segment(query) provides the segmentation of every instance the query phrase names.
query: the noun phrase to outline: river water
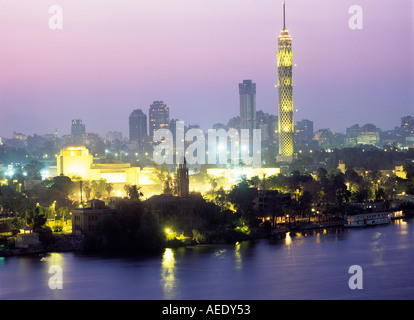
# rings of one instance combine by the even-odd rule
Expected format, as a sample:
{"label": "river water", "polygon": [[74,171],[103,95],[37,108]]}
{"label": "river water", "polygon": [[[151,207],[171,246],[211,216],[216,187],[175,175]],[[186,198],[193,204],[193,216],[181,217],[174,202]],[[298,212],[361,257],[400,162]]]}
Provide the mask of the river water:
{"label": "river water", "polygon": [[[388,225],[357,229],[322,229],[309,234],[292,234],[281,240],[271,240],[267,239],[243,242],[230,245],[204,245],[165,250],[163,254],[146,257],[110,257],[69,252],[29,256],[20,256],[0,258],[0,300],[11,299],[183,299],[197,300],[212,299],[218,300],[239,299],[257,300],[282,299],[414,299],[414,220],[399,220]],[[359,283],[363,288],[352,290],[348,283],[353,274],[348,271],[353,264],[361,267]],[[58,279],[49,286],[52,277]]]}

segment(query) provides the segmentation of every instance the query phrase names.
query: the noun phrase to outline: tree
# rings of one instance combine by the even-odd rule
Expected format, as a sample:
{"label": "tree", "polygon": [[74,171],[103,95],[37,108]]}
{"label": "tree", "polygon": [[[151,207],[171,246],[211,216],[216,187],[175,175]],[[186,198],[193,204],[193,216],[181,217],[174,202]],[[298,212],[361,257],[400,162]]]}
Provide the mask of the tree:
{"label": "tree", "polygon": [[404,170],[406,173],[406,177],[408,181],[410,181],[414,180],[414,165],[412,164],[408,164],[404,166]]}
{"label": "tree", "polygon": [[255,176],[251,177],[251,178],[247,180],[248,184],[253,187],[258,188],[261,182],[260,178],[258,177],[260,176]]}
{"label": "tree", "polygon": [[101,180],[96,180],[92,181],[91,186],[91,193],[93,194],[94,198],[101,198],[104,193],[106,186],[106,179],[99,179]]}
{"label": "tree", "polygon": [[335,205],[341,205],[344,201],[348,201],[350,194],[347,190],[347,186],[345,183],[345,175],[338,170],[331,170],[326,177],[322,178],[320,182],[324,193],[323,201],[326,206]]}
{"label": "tree", "polygon": [[353,169],[352,168],[348,168],[345,173],[345,182],[349,184],[349,188],[353,188],[352,187],[353,184],[357,184],[361,182],[363,178]]}
{"label": "tree", "polygon": [[374,197],[374,189],[370,181],[368,181],[364,179],[358,184],[357,184],[351,194],[351,199],[356,202],[361,202],[368,201]]}
{"label": "tree", "polygon": [[33,232],[39,232],[39,231],[45,224],[47,220],[45,216],[43,216],[45,215],[40,213],[39,208],[35,208],[34,210],[31,210],[27,212],[25,217],[27,225],[31,227],[33,230]]}
{"label": "tree", "polygon": [[328,178],[327,177],[328,173],[327,170],[321,167],[319,168],[318,168],[316,173],[318,182],[319,182],[323,185],[325,184]]}
{"label": "tree", "polygon": [[69,215],[70,211],[69,207],[65,206],[58,208],[58,214],[61,219],[62,217],[62,219],[64,222]]}
{"label": "tree", "polygon": [[210,179],[210,186],[213,194],[215,192],[215,188],[218,186],[217,179],[218,178],[214,177]]}
{"label": "tree", "polygon": [[142,214],[141,219],[141,226],[136,232],[136,241],[135,246],[141,251],[147,251],[151,252],[158,251],[164,247],[165,243],[165,234],[161,227],[156,220],[154,216],[150,213],[147,212]]}
{"label": "tree", "polygon": [[123,246],[124,242],[122,241],[123,233],[121,226],[118,220],[111,214],[107,214],[100,217],[96,223],[94,233],[99,240],[99,246],[105,249],[116,249]]}
{"label": "tree", "polygon": [[339,206],[340,205],[344,202],[348,202],[350,196],[350,192],[347,190],[347,186],[345,182],[345,176],[343,173],[339,172],[333,177],[332,182],[333,188],[335,191],[336,198],[336,202]]}
{"label": "tree", "polygon": [[32,160],[31,162],[25,165],[24,170],[27,174],[27,178],[30,180],[39,180],[43,179],[41,177],[40,171],[44,168],[44,164],[41,163],[35,160]]}
{"label": "tree", "polygon": [[46,180],[41,184],[34,187],[29,191],[26,192],[31,198],[36,200],[35,202],[39,203],[40,206],[45,207],[50,207],[54,202],[57,209],[61,207],[71,207],[73,204],[69,197],[74,192],[76,185],[69,177],[61,175],[50,180]]}
{"label": "tree", "polygon": [[312,196],[309,191],[304,191],[301,197],[299,198],[298,203],[298,207],[302,217],[309,216],[310,219],[310,217],[312,202]]}
{"label": "tree", "polygon": [[137,187],[136,185],[131,185],[133,186],[126,186],[129,199],[131,200],[135,200],[136,201],[140,199],[140,197],[143,197],[143,193],[139,190],[141,190],[141,187]]}
{"label": "tree", "polygon": [[83,189],[87,202],[90,199],[91,195],[91,190],[92,190],[87,184]]}
{"label": "tree", "polygon": [[24,194],[13,190],[13,189],[8,186],[0,187],[0,204],[6,212],[12,213],[17,216],[21,216],[24,217],[25,213],[35,207],[35,203],[34,200],[28,197]]}
{"label": "tree", "polygon": [[109,198],[113,189],[113,184],[111,183],[106,183],[105,188],[105,189],[107,192]]}
{"label": "tree", "polygon": [[111,214],[104,215],[100,217],[95,225],[94,231],[86,235],[84,245],[88,250],[106,250],[127,251],[128,253],[143,252],[153,252],[158,251],[163,248],[165,239],[165,234],[156,220],[151,213],[146,213],[141,202],[125,199],[123,199],[116,202],[117,213],[115,215]]}
{"label": "tree", "polygon": [[172,178],[171,179],[170,175],[167,175],[163,182],[163,193],[166,194],[173,194],[174,192],[174,188]]}
{"label": "tree", "polygon": [[228,196],[229,200],[233,203],[237,210],[249,225],[252,226],[256,224],[255,222],[256,218],[253,206],[253,201],[257,196],[258,192],[256,188],[251,188],[245,178],[240,183],[234,186],[233,187]]}
{"label": "tree", "polygon": [[221,211],[225,211],[230,209],[231,208],[231,204],[229,201],[225,190],[224,190],[222,186],[220,189],[215,192],[215,195],[213,201],[220,209]]}
{"label": "tree", "polygon": [[51,186],[50,188],[57,191],[62,194],[62,197],[67,198],[68,198],[69,194],[71,194],[75,186],[73,182],[69,177],[63,175],[59,175],[61,176],[54,177],[51,182]]}
{"label": "tree", "polygon": [[324,194],[322,186],[318,181],[312,180],[307,182],[306,182],[303,187],[303,194],[308,193],[312,202],[313,205],[317,206],[321,204],[322,202],[323,196]]}

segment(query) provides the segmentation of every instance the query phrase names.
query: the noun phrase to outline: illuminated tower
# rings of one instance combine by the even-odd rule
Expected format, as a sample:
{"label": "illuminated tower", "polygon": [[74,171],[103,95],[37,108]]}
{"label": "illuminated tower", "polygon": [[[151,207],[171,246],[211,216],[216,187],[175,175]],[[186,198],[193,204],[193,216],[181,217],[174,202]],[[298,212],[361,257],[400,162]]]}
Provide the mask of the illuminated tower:
{"label": "illuminated tower", "polygon": [[292,59],[293,55],[292,48],[292,41],[285,24],[285,3],[283,3],[283,29],[278,39],[277,63],[278,71],[278,122],[279,144],[279,154],[282,156],[287,156],[289,157],[293,155],[294,123],[293,122],[293,94],[292,71]]}
{"label": "illuminated tower", "polygon": [[186,165],[186,161],[184,157],[184,162],[183,164],[179,164],[177,170],[177,195],[180,197],[188,197],[189,195],[189,176],[188,169]]}

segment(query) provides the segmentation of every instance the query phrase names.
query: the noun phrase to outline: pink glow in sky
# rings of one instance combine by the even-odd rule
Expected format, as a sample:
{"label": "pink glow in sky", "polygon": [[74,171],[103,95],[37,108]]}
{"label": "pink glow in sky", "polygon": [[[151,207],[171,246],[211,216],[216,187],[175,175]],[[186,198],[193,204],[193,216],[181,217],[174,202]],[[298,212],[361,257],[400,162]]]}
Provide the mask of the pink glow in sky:
{"label": "pink glow in sky", "polygon": [[[52,133],[57,129],[61,135],[69,133],[71,119],[83,119],[88,132],[104,134],[109,131],[128,132],[128,117],[133,109],[140,108],[147,113],[151,102],[162,99],[170,107],[170,117],[184,120],[186,124],[200,124],[205,130],[217,122],[227,123],[230,118],[239,115],[238,83],[251,78],[257,85],[257,109],[273,114],[277,113],[276,62],[277,39],[282,26],[282,1],[267,0],[0,0],[0,136],[10,137],[15,130],[29,135]],[[294,61],[294,90],[295,120],[308,119],[314,121],[315,129],[329,128],[333,131],[342,131],[354,124],[373,123],[385,131],[399,125],[401,116],[414,115],[413,48],[413,0],[287,0],[287,27],[293,39]],[[349,6],[359,4],[363,10],[363,30],[351,30],[348,26]],[[49,8],[53,5],[60,5],[63,11],[63,30],[49,29]]]}

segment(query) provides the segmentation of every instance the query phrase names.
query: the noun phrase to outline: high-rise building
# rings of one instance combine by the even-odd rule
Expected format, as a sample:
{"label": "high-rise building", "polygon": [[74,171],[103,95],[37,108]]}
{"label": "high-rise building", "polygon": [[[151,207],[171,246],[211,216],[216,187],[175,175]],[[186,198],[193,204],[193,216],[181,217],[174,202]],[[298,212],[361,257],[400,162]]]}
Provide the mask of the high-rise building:
{"label": "high-rise building", "polygon": [[401,118],[401,128],[404,134],[408,136],[414,136],[414,117],[410,116],[405,116]]}
{"label": "high-rise building", "polygon": [[361,130],[359,124],[356,124],[352,126],[347,128],[346,129],[345,142],[345,146],[348,147],[352,147],[356,146],[358,136]]}
{"label": "high-rise building", "polygon": [[362,126],[359,133],[357,137],[357,144],[378,146],[380,141],[379,136],[379,129],[374,125],[369,123]]}
{"label": "high-rise building", "polygon": [[110,131],[106,133],[105,137],[105,141],[110,143],[112,144],[116,142],[117,141],[121,142],[123,139],[123,137],[122,132],[112,131]]}
{"label": "high-rise building", "polygon": [[71,135],[81,135],[85,134],[86,130],[85,129],[85,125],[83,124],[81,119],[74,119],[73,121],[72,119],[71,131]]}
{"label": "high-rise building", "polygon": [[297,121],[296,125],[295,130],[296,141],[300,143],[309,142],[313,139],[314,134],[313,127],[313,121],[312,121],[304,119],[300,121]]}
{"label": "high-rise building", "polygon": [[169,109],[166,104],[165,105],[163,101],[154,101],[149,110],[149,125],[150,135],[152,138],[156,130],[164,128],[167,129],[169,125],[170,120],[169,117]]}
{"label": "high-rise building", "polygon": [[147,126],[147,117],[140,108],[135,110],[133,110],[129,117],[129,138],[131,143],[136,142],[141,143],[145,140],[148,135]]}
{"label": "high-rise building", "polygon": [[261,130],[261,138],[262,142],[267,141],[273,141],[276,139],[277,125],[278,121],[276,115],[272,115],[264,112],[262,110],[258,110],[256,113],[256,127]]}
{"label": "high-rise building", "polygon": [[286,28],[285,19],[285,2],[283,5],[283,28],[278,39],[277,64],[278,70],[278,122],[279,144],[279,155],[289,157],[293,155],[294,128],[293,117],[293,93],[292,60],[293,56],[292,47],[292,40]]}
{"label": "high-rise building", "polygon": [[253,80],[243,80],[243,83],[239,83],[240,107],[240,129],[248,129],[252,132],[253,129],[256,129],[256,84],[251,82]]}

